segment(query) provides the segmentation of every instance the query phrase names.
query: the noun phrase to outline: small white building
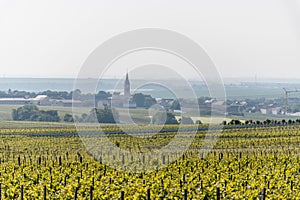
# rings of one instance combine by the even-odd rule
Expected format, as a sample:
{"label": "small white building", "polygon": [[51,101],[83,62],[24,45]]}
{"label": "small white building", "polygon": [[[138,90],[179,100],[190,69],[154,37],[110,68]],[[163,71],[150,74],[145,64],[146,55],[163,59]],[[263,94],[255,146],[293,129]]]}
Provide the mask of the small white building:
{"label": "small white building", "polygon": [[34,98],[30,99],[31,103],[37,105],[48,105],[49,103],[49,99],[47,95],[38,95]]}
{"label": "small white building", "polygon": [[282,108],[280,107],[276,107],[272,108],[272,113],[273,115],[277,115],[282,113]]}
{"label": "small white building", "polygon": [[260,109],[261,114],[269,115],[273,114],[271,115],[277,115],[282,113],[282,108],[280,107],[265,107]]}
{"label": "small white building", "polygon": [[272,110],[269,108],[261,108],[260,110],[261,114],[267,115],[268,114],[272,114]]}

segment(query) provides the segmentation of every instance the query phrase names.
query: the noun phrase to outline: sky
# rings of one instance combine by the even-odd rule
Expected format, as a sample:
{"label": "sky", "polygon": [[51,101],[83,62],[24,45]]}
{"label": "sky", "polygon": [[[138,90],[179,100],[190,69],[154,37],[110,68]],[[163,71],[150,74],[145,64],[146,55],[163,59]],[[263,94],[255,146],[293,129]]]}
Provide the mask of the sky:
{"label": "sky", "polygon": [[[213,61],[222,77],[235,77],[280,78],[284,79],[295,78],[300,78],[300,2],[296,0],[209,0],[126,0],[88,0],[84,1],[74,0],[53,0],[49,1],[39,0],[28,1],[24,0],[0,0],[0,77],[64,77],[68,78],[77,77],[82,65],[94,49],[112,37],[124,32],[141,28],[159,28],[172,30],[187,36],[199,44]],[[122,70],[115,70],[107,76],[119,76]]]}

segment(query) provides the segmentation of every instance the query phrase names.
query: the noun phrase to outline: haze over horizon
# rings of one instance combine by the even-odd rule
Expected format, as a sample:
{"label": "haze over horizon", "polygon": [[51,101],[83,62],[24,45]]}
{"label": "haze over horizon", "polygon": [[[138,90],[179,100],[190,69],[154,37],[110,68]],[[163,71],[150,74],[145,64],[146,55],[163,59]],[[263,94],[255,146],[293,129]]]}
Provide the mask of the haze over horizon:
{"label": "haze over horizon", "polygon": [[[223,1],[219,0],[207,1],[199,1],[191,0],[183,2],[167,0],[162,2],[158,0],[143,2],[135,0],[123,1],[58,1],[13,1],[5,0],[0,2],[0,56],[0,77],[70,78],[75,78],[88,55],[103,42],[120,33],[140,28],[152,27],[173,30],[189,37],[203,47],[209,56],[215,63],[218,70],[223,78],[235,78],[255,80],[255,75],[257,80],[273,78],[287,80],[300,78],[300,57],[299,0],[286,1],[282,0],[251,1],[243,2],[236,0]],[[121,77],[126,70],[114,70],[112,75],[108,73],[107,77]],[[189,77],[193,79],[192,72]]]}

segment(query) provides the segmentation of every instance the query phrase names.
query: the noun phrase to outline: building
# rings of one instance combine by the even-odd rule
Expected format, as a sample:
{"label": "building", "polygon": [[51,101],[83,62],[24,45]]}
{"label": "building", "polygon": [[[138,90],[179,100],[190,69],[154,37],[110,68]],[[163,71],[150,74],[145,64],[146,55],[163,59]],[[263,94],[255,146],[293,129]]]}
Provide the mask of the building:
{"label": "building", "polygon": [[36,97],[31,99],[31,103],[37,105],[48,105],[49,103],[50,98],[46,95],[37,95]]}
{"label": "building", "polygon": [[126,73],[126,78],[124,84],[124,96],[130,98],[131,97],[130,88],[130,84],[129,80],[128,73]]}
{"label": "building", "polygon": [[267,115],[271,115],[272,114],[272,110],[269,108],[261,108],[260,110],[261,114]]}
{"label": "building", "polygon": [[114,92],[112,96],[105,100],[99,100],[98,103],[98,107],[107,106],[119,108],[136,108],[136,104],[133,100],[130,91],[130,83],[128,73],[126,73],[126,76],[124,84],[124,92],[122,93],[118,92]]}
{"label": "building", "polygon": [[158,104],[162,106],[167,110],[168,109],[170,109],[173,104],[175,100],[171,98],[155,98],[155,99],[157,103]]}
{"label": "building", "polygon": [[232,113],[241,113],[245,108],[246,104],[247,103],[243,102],[236,101],[227,106],[227,111],[229,114]]}
{"label": "building", "polygon": [[29,104],[40,105],[49,105],[49,99],[47,95],[38,95],[34,98],[0,98],[0,104],[4,104],[21,105]]}
{"label": "building", "polygon": [[270,105],[263,106],[260,110],[261,114],[270,115],[276,115],[281,114],[283,113],[283,109],[279,106],[272,104],[268,104]]}
{"label": "building", "polygon": [[20,105],[24,105],[29,104],[44,106],[81,106],[82,104],[82,102],[78,100],[66,99],[51,99],[46,95],[37,95],[36,97],[32,98],[25,98],[27,97],[21,98],[0,98],[0,104]]}

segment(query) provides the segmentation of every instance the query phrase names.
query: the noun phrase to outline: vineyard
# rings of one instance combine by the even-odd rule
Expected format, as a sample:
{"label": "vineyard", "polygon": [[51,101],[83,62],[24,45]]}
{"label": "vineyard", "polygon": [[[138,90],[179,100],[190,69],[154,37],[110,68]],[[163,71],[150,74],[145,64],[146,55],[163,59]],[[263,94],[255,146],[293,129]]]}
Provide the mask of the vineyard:
{"label": "vineyard", "polygon": [[[94,151],[88,151],[81,138],[76,133],[75,127],[69,126],[42,127],[32,126],[28,128],[16,127],[12,128],[6,127],[0,130],[1,143],[0,150],[0,169],[1,199],[258,199],[262,198],[271,199],[300,199],[300,153],[299,149],[300,139],[300,128],[297,124],[292,126],[232,128],[223,130],[219,136],[215,146],[206,156],[200,149],[208,130],[199,129],[194,137],[190,131],[181,133],[182,141],[186,138],[192,138],[192,142],[188,150],[177,159],[171,162],[174,158],[162,156],[155,164],[159,163],[164,164],[163,167],[140,173],[135,173],[136,167],[130,171],[118,170],[104,164],[104,160],[109,158],[115,165],[139,166],[135,163],[147,163],[147,161],[136,157],[110,153],[109,149],[102,149],[101,154]],[[146,137],[142,134],[135,137],[124,134],[118,134],[120,128],[113,126],[104,126],[106,134],[96,136],[89,134],[88,140],[94,140],[98,138],[105,137],[122,149],[126,149],[128,152],[151,153],[155,154],[162,147],[168,144],[175,137],[178,127],[171,125],[163,128],[167,131]],[[100,128],[90,125],[83,125],[80,130],[87,133],[97,133]],[[144,133],[150,130],[156,131],[156,127],[139,128]],[[215,132],[210,132],[208,139],[213,137]],[[129,125],[126,130],[132,130]],[[177,143],[178,147],[183,144]]]}

